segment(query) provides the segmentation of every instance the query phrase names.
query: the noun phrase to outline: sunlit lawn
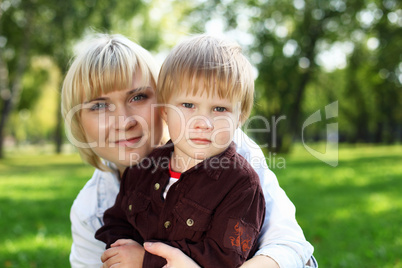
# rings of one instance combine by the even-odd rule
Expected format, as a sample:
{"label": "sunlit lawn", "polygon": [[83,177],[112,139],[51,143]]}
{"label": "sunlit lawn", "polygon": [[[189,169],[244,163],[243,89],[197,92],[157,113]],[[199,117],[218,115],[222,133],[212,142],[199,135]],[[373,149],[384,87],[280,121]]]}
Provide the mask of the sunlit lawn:
{"label": "sunlit lawn", "polygon": [[276,169],[275,172],[280,180],[280,184],[297,207],[297,219],[309,241],[315,246],[315,255],[321,267],[353,267],[357,268],[382,267],[402,267],[402,145],[377,147],[357,146],[341,149],[339,153],[340,160],[338,166],[334,168],[319,161],[299,146],[291,156],[286,157],[286,169]]}
{"label": "sunlit lawn", "polygon": [[0,267],[69,267],[68,257],[71,243],[70,233],[69,212],[72,202],[77,194],[91,174],[91,168],[83,165],[77,155],[70,155],[56,156],[52,155],[26,156],[14,155],[0,162]]}
{"label": "sunlit lawn", "polygon": [[[322,267],[352,267],[356,268],[385,267],[402,267],[402,145],[375,147],[366,146],[354,147],[343,147],[340,151],[339,165],[334,168],[329,166],[310,155],[300,146],[296,147],[293,153],[287,156],[273,155],[278,161],[283,156],[286,168],[274,168],[280,183],[297,208],[297,218],[307,238],[315,247],[315,255]],[[0,161],[0,267],[69,267],[68,257],[71,243],[70,233],[69,210],[75,197],[92,173],[92,168],[82,164],[77,155],[39,155],[9,154],[7,159]]]}

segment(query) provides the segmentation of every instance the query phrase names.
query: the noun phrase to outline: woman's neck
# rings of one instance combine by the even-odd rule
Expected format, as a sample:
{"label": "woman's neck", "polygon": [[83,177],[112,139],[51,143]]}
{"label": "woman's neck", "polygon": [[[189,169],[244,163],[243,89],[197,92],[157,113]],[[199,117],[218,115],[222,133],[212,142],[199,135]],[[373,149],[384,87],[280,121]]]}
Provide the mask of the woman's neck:
{"label": "woman's neck", "polygon": [[118,174],[118,178],[120,182],[121,180],[123,175],[126,168],[127,168],[126,166],[122,166],[118,165],[117,168]]}

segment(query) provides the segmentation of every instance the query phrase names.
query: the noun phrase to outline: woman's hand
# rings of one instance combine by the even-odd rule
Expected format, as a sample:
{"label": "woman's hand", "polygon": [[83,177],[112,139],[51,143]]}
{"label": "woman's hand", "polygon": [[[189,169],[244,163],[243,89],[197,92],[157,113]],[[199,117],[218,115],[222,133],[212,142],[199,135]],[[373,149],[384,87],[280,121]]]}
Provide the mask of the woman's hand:
{"label": "woman's hand", "polygon": [[103,268],[118,268],[116,267],[122,268],[126,267],[135,268],[141,268],[142,266],[145,251],[143,247],[135,241],[130,239],[120,239],[111,245],[111,248],[108,249],[102,254],[101,259],[103,263]]}
{"label": "woman's hand", "polygon": [[165,244],[161,242],[145,242],[144,245],[145,250],[152,254],[159,256],[166,259],[167,263],[163,268],[199,268],[201,267],[181,251],[178,249]]}
{"label": "woman's hand", "polygon": [[243,264],[240,268],[279,268],[279,265],[271,258],[267,256],[259,255],[255,256],[254,256]]}

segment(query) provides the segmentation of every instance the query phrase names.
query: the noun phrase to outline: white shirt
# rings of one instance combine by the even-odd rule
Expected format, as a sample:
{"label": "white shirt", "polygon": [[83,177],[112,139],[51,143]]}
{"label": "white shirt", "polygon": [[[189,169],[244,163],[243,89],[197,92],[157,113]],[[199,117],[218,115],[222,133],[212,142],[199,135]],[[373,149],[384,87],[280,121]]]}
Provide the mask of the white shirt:
{"label": "white shirt", "polygon": [[[247,159],[259,176],[264,193],[266,204],[266,212],[264,224],[259,239],[259,249],[255,255],[263,255],[268,256],[275,260],[281,268],[309,267],[305,265],[309,260],[311,267],[318,267],[312,255],[313,247],[305,238],[302,231],[295,218],[295,207],[280,187],[276,177],[267,165],[262,151],[257,144],[250,139],[239,128],[235,133],[234,140],[237,146],[237,152]],[[71,268],[88,267],[99,268],[102,264],[100,258],[105,249],[105,244],[95,239],[94,234],[103,224],[103,213],[114,204],[119,188],[118,173],[95,170],[94,174],[77,196],[72,206],[70,214],[73,242],[70,255]]]}

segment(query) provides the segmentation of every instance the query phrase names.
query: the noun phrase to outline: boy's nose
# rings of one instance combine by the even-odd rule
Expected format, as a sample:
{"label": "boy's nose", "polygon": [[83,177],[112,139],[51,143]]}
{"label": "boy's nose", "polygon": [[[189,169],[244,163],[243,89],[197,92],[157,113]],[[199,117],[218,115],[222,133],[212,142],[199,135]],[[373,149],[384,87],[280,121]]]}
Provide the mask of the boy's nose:
{"label": "boy's nose", "polygon": [[213,127],[213,123],[211,119],[205,116],[197,116],[192,119],[193,121],[194,119],[193,124],[193,128],[196,129],[209,130],[213,130],[214,126]]}

